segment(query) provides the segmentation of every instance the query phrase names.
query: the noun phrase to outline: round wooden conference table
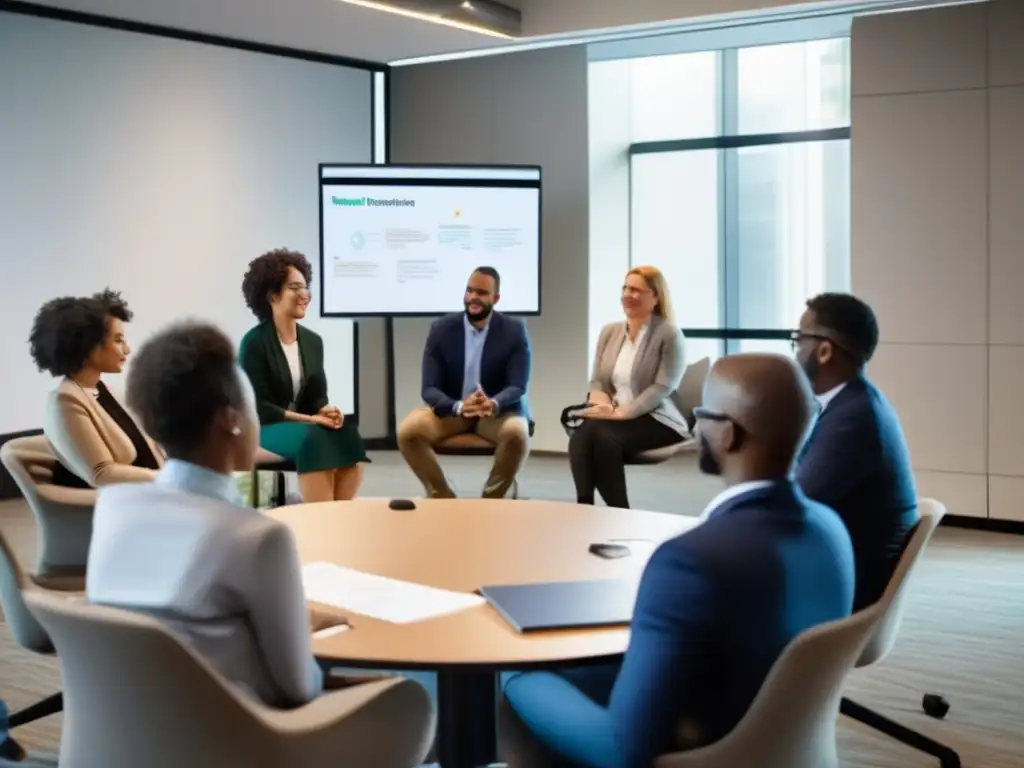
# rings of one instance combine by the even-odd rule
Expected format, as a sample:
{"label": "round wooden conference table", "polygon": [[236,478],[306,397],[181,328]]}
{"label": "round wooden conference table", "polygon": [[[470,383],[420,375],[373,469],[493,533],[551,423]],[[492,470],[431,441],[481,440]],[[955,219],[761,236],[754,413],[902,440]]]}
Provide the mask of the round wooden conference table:
{"label": "round wooden conference table", "polygon": [[[390,510],[387,498],[288,506],[268,510],[268,515],[284,522],[294,531],[303,563],[326,562],[363,572],[469,594],[483,586],[595,579],[638,579],[655,545],[693,526],[697,520],[676,515],[538,500],[415,500],[416,510]],[[368,669],[429,670],[438,674],[438,757],[443,768],[475,768],[496,760],[496,715],[501,671],[553,668],[617,659],[628,645],[628,628],[545,631],[520,634],[487,603],[459,612],[411,624],[396,624],[343,611],[352,630],[313,640],[314,655],[324,664]],[[610,539],[639,540],[631,556],[612,561],[589,553],[590,544]]]}

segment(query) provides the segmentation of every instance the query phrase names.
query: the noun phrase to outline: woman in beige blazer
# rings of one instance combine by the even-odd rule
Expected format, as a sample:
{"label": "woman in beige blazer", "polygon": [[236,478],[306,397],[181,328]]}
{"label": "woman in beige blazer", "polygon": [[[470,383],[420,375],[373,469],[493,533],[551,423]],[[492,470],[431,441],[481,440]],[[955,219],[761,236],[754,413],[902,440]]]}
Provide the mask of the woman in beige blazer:
{"label": "woman in beige blazer", "polygon": [[604,326],[599,337],[588,396],[588,408],[580,413],[584,421],[571,437],[569,447],[570,463],[579,504],[594,504],[597,491],[609,506],[629,508],[625,476],[626,457],[686,440],[689,430],[676,399],[685,364],[683,334],[674,321],[667,284],[662,273],[652,265],[632,268],[626,275],[621,300],[626,320]]}
{"label": "woman in beige blazer", "polygon": [[74,487],[99,487],[116,483],[153,481],[162,463],[162,453],[100,379],[103,375],[121,372],[130,350],[125,338],[124,325],[133,315],[118,293],[109,290],[88,298],[64,297],[52,300],[43,305],[35,318],[30,337],[31,354],[39,369],[63,378],[47,399],[44,416],[44,432],[59,459],[53,474],[55,484]]}

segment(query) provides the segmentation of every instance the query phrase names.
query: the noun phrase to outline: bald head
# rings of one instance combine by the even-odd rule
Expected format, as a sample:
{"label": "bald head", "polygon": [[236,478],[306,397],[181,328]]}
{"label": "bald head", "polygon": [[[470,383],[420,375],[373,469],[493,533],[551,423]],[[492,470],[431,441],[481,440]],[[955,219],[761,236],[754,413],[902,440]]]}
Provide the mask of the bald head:
{"label": "bald head", "polygon": [[758,449],[762,459],[778,461],[788,467],[806,431],[814,411],[814,395],[806,376],[792,358],[773,354],[749,353],[732,355],[719,359],[713,366],[705,383],[702,406],[708,412],[726,417],[750,437],[750,447]]}

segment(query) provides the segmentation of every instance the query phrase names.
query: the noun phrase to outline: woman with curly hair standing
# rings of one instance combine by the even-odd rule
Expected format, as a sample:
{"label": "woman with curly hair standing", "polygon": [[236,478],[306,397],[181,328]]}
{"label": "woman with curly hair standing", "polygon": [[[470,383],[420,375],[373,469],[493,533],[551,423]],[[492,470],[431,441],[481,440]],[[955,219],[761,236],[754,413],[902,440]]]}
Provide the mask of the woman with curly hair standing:
{"label": "woman with curly hair standing", "polygon": [[162,453],[100,379],[103,375],[120,373],[130,352],[125,336],[125,325],[133,315],[119,293],[108,290],[88,298],[70,297],[56,298],[44,304],[35,317],[29,339],[31,354],[38,368],[62,379],[47,401],[44,416],[44,432],[58,458],[53,479],[55,484],[72,487],[99,487],[116,483],[153,481],[162,463]]}
{"label": "woman with curly hair standing", "polygon": [[243,279],[242,290],[247,305],[260,322],[242,338],[239,358],[256,394],[261,425],[260,444],[264,449],[294,462],[298,472],[300,491],[304,502],[354,499],[362,481],[364,462],[368,462],[363,442],[355,426],[345,422],[341,410],[328,403],[328,387],[323,362],[323,341],[319,335],[297,323],[304,317],[310,301],[311,267],[304,254],[279,248],[252,260]]}

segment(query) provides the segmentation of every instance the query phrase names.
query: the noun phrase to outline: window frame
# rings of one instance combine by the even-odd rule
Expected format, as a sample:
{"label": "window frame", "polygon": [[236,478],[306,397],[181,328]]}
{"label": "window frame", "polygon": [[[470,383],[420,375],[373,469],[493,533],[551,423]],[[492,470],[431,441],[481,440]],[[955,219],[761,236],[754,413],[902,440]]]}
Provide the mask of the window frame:
{"label": "window frame", "polygon": [[804,144],[851,140],[851,126],[785,132],[740,134],[738,130],[739,114],[739,47],[717,50],[718,66],[719,135],[696,138],[632,142],[628,147],[630,171],[629,244],[629,265],[635,266],[633,255],[633,161],[634,155],[672,153],[705,150],[719,150],[718,204],[719,232],[718,247],[721,326],[714,328],[682,328],[685,336],[696,339],[718,339],[721,343],[721,354],[730,354],[739,350],[740,342],[748,340],[790,340],[793,328],[742,328],[739,321],[739,292],[740,252],[738,195],[739,191],[739,158],[737,152],[728,150],[789,144]]}

